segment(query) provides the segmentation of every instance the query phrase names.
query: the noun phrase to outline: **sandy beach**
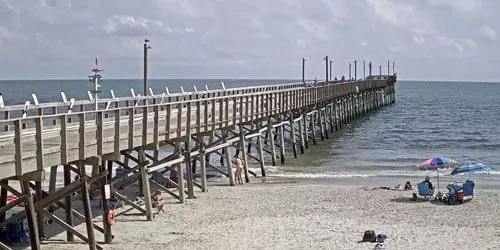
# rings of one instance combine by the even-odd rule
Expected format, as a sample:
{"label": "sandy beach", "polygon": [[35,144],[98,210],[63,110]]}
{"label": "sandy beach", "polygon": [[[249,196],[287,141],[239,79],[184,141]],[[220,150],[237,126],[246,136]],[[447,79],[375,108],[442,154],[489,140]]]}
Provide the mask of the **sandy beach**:
{"label": "sandy beach", "polygon": [[[158,214],[152,222],[146,222],[144,216],[131,215],[118,217],[117,222],[113,227],[114,240],[112,244],[102,246],[106,249],[373,249],[376,243],[359,243],[365,230],[374,230],[376,234],[386,234],[385,249],[494,249],[500,246],[500,212],[496,208],[499,203],[500,193],[493,190],[477,190],[475,199],[464,204],[451,206],[432,201],[409,201],[412,191],[367,190],[360,185],[338,185],[333,182],[296,179],[274,178],[266,180],[252,179],[253,183],[231,187],[225,182],[211,182],[208,193],[196,192],[197,199],[187,200],[186,204],[176,204],[175,200],[167,198],[167,213]],[[75,243],[56,243],[56,239],[65,239],[65,232],[52,238],[51,243],[42,247],[48,249],[88,249],[87,245]],[[102,241],[102,234],[96,233],[97,240]],[[80,230],[86,230],[80,225]]]}

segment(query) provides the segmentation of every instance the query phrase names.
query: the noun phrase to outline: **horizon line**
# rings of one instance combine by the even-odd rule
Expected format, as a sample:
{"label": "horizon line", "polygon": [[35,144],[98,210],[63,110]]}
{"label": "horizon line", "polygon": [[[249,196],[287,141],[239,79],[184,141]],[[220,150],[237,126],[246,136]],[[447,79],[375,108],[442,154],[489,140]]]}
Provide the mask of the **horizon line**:
{"label": "horizon line", "polygon": [[[148,80],[288,80],[296,82],[302,81],[302,79],[286,78],[227,78],[202,78],[198,77],[192,78],[184,78],[148,78]],[[425,81],[430,82],[457,82],[480,83],[497,83],[500,81],[484,80],[471,80],[439,79],[398,79],[398,81],[409,82],[421,82]],[[23,79],[1,79],[0,77],[0,81],[65,81],[84,80],[88,80],[85,78],[43,78],[37,79],[33,78]],[[134,80],[143,81],[143,78],[106,78],[106,80]],[[314,79],[306,79],[306,81],[314,81]],[[323,81],[323,79],[318,79],[318,81]]]}

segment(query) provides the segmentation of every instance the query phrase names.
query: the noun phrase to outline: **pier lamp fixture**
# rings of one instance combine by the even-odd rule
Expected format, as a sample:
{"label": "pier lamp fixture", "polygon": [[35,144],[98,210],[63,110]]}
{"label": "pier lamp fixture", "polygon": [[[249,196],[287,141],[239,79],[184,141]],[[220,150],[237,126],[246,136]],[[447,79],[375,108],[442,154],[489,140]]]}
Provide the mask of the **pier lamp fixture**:
{"label": "pier lamp fixture", "polygon": [[352,65],[350,61],[349,63],[349,73],[348,71],[349,75],[348,73],[349,76],[348,81],[352,80],[351,79],[351,69]]}
{"label": "pier lamp fixture", "polygon": [[149,39],[145,39],[144,42],[144,79],[144,96],[146,96],[148,95],[147,78],[147,58],[148,50],[152,48],[149,43],[150,43],[150,41]]}
{"label": "pier lamp fixture", "polygon": [[364,59],[363,62],[363,81],[366,77],[365,62],[365,61]]}
{"label": "pier lamp fixture", "polygon": [[354,80],[357,80],[357,60],[354,60]]}
{"label": "pier lamp fixture", "polygon": [[329,61],[328,56],[326,56],[323,58],[325,61],[325,84],[328,84],[329,79],[328,74],[329,76]]}
{"label": "pier lamp fixture", "polygon": [[332,81],[332,74],[333,76],[332,69],[332,65],[333,61],[331,59],[329,62],[330,69],[329,70],[330,81]]}
{"label": "pier lamp fixture", "polygon": [[302,81],[304,85],[305,83],[305,62],[308,61],[304,58],[302,58]]}

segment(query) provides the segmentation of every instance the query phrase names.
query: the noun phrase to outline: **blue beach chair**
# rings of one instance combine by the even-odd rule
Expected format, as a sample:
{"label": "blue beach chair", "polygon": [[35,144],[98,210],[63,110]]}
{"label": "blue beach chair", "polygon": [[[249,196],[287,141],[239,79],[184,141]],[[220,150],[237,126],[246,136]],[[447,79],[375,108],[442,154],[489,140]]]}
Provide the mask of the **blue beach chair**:
{"label": "blue beach chair", "polygon": [[450,184],[449,187],[450,192],[448,195],[447,203],[451,205],[451,204],[462,203],[463,201],[463,196],[461,197],[459,197],[460,192],[462,195],[463,193],[462,188],[460,185],[453,183],[455,184]]}
{"label": "blue beach chair", "polygon": [[474,194],[474,190],[475,184],[474,182],[470,180],[466,180],[464,184],[463,185],[463,189],[464,197],[470,197],[470,199],[472,199]]}
{"label": "blue beach chair", "polygon": [[423,197],[428,200],[432,195],[431,191],[427,182],[421,182],[417,184],[418,192],[418,196]]}

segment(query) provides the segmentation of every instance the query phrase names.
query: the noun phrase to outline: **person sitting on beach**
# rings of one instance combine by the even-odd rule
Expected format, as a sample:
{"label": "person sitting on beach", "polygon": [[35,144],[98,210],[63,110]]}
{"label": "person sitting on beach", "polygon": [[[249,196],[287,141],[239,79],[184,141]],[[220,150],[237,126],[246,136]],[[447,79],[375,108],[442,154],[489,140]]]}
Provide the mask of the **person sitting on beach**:
{"label": "person sitting on beach", "polygon": [[406,181],[404,188],[404,190],[414,190],[414,188],[410,182],[411,181]]}
{"label": "person sitting on beach", "polygon": [[151,198],[153,207],[157,207],[159,213],[160,211],[165,213],[166,211],[164,207],[164,202],[162,194],[163,193],[159,190],[157,190],[152,196]]}
{"label": "person sitting on beach", "polygon": [[243,161],[242,156],[238,156],[237,158],[236,156],[236,165],[235,176],[236,180],[239,184],[243,184],[242,176],[244,160]]}
{"label": "person sitting on beach", "polygon": [[426,176],[424,182],[426,182],[428,185],[430,192],[431,195],[433,195],[434,191],[434,187],[431,181],[430,182],[430,177],[428,176]]}

